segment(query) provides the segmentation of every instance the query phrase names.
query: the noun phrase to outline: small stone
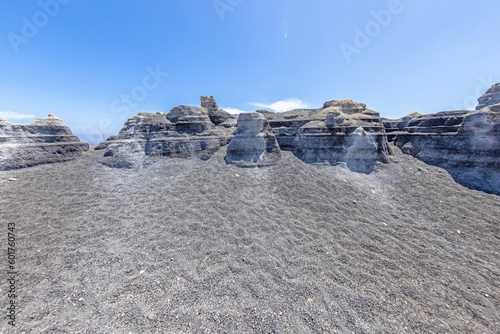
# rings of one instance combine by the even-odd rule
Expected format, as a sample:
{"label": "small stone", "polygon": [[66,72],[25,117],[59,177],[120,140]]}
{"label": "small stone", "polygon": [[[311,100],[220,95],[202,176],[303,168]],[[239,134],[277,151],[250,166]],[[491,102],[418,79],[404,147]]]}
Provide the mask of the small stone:
{"label": "small stone", "polygon": [[15,178],[9,178],[9,181],[17,181],[17,179]]}
{"label": "small stone", "polygon": [[139,273],[140,275],[141,273],[141,275],[145,273],[144,269],[143,271],[142,269]]}
{"label": "small stone", "polygon": [[456,233],[460,235],[461,234],[461,230],[457,230]]}
{"label": "small stone", "polygon": [[484,297],[489,298],[489,295],[488,294],[484,294]]}

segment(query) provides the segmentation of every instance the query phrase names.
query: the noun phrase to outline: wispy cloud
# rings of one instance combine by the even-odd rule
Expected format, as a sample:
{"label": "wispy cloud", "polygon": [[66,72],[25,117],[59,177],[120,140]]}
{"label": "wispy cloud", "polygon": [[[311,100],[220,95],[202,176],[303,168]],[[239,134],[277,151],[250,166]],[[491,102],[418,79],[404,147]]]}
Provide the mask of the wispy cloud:
{"label": "wispy cloud", "polygon": [[281,100],[270,104],[258,103],[250,103],[257,108],[269,110],[275,112],[282,112],[289,111],[295,109],[300,109],[311,108],[308,104],[299,99],[295,98],[288,98],[290,99]]}
{"label": "wispy cloud", "polygon": [[35,118],[36,116],[32,114],[23,114],[11,111],[0,111],[0,118],[2,118],[8,120],[13,120],[26,119]]}

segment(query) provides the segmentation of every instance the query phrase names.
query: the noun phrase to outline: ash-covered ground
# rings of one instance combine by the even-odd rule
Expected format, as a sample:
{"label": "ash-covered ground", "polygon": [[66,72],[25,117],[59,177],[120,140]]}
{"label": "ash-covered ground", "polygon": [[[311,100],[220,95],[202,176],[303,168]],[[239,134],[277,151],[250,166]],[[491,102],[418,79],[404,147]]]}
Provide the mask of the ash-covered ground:
{"label": "ash-covered ground", "polygon": [[[0,203],[4,250],[7,244],[7,224],[14,222],[16,227],[17,307],[16,328],[7,325],[7,282],[5,275],[0,286],[1,332],[40,333],[496,333],[500,327],[500,197],[466,188],[454,182],[445,170],[425,164],[393,148],[395,152],[389,164],[381,164],[369,175],[354,173],[341,166],[306,165],[287,152],[276,166],[261,168],[240,168],[224,163],[224,148],[208,161],[158,158],[145,167],[133,169],[113,169],[96,162],[101,152],[91,151],[78,160],[0,173]],[[1,272],[7,272],[7,254],[5,250],[0,260]]]}

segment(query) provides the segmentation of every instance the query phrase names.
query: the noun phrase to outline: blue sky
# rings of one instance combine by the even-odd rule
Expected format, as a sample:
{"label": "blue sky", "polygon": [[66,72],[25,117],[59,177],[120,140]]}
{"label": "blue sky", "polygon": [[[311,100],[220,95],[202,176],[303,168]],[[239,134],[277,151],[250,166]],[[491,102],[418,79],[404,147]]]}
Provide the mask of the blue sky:
{"label": "blue sky", "polygon": [[366,104],[386,117],[395,118],[414,112],[429,113],[444,110],[474,108],[476,98],[494,83],[500,81],[500,1],[402,0],[345,1],[339,0],[189,0],[178,1],[150,0],[54,0],[24,1],[0,0],[0,116],[14,122],[24,123],[51,113],[63,119],[83,141],[95,143],[119,131],[126,119],[142,111],[168,111],[178,104],[199,105],[200,95],[214,95],[220,106],[232,111],[252,111],[258,108],[280,111],[302,106],[319,107],[327,100],[348,98]]}

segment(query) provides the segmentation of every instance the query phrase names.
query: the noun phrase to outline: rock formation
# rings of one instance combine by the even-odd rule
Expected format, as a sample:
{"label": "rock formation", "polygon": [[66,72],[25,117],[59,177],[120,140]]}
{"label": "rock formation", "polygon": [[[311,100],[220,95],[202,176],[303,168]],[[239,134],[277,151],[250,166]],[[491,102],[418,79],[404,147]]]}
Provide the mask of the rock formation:
{"label": "rock formation", "polygon": [[[174,108],[167,114],[157,114],[141,113],[128,120],[123,128],[117,136],[112,136],[96,148],[105,150],[106,164],[118,167],[131,167],[144,156],[196,157],[208,160],[220,147],[230,143],[225,161],[242,166],[264,166],[276,163],[280,156],[280,149],[291,151],[305,163],[344,163],[353,171],[367,173],[372,171],[377,161],[386,161],[386,157],[389,152],[385,130],[378,113],[366,108],[366,105],[348,100],[326,102],[321,109],[303,109],[280,113],[273,113],[261,110],[256,113],[240,115],[237,121],[234,116],[220,109],[212,96],[203,96],[201,100],[201,107],[179,106]],[[235,128],[237,122],[237,132],[234,138]]]}
{"label": "rock formation", "polygon": [[377,161],[386,161],[389,152],[386,133],[379,114],[367,108],[365,104],[354,102],[350,100],[333,100],[325,103],[322,109],[302,109],[281,113],[273,113],[259,110],[268,120],[276,136],[281,149],[291,151],[300,159],[308,163],[321,163],[325,162],[333,164],[344,163],[352,170],[357,172],[368,173],[372,171]]}
{"label": "rock formation", "polygon": [[12,124],[0,118],[0,170],[5,170],[23,168],[48,163],[60,162],[73,159],[83,152],[89,149],[88,144],[80,142],[78,138],[72,134],[71,130],[65,125],[63,121],[51,114],[46,118],[37,119],[29,124]]}
{"label": "rock formation", "polygon": [[235,164],[241,167],[257,167],[273,165],[281,158],[281,151],[275,136],[265,117],[259,113],[248,113],[244,114],[240,114],[237,121],[237,131],[228,146],[225,162]]}
{"label": "rock formation", "polygon": [[203,159],[209,159],[219,148],[228,144],[234,133],[236,124],[236,117],[220,109],[212,97],[201,97],[203,107],[181,106],[174,107],[168,114],[159,113],[155,114],[147,113],[140,113],[127,121],[117,136],[112,136],[98,146],[97,150],[105,150],[103,163],[116,167],[131,167],[142,161],[145,156],[164,156],[182,158],[193,157]]}
{"label": "rock formation", "polygon": [[281,113],[274,113],[259,109],[256,113],[241,114],[238,118],[220,109],[212,95],[201,97],[201,107],[181,106],[175,107],[167,114],[140,113],[128,120],[118,135],[109,138],[96,149],[104,149],[105,163],[111,166],[128,167],[142,161],[146,156],[191,157],[208,159],[223,146],[228,145],[225,161],[243,167],[256,167],[272,165],[280,159],[282,150],[290,151],[305,163],[343,164],[355,172],[370,173],[378,162],[386,162],[390,151],[388,139],[392,141],[406,153],[410,154],[427,163],[447,169],[456,181],[472,188],[500,194],[500,84],[496,84],[479,99],[479,107],[474,111],[465,110],[441,112],[429,115],[411,114],[398,120],[381,119],[379,114],[360,103],[349,100],[334,100],[325,102],[321,109],[299,109]]}
{"label": "rock formation", "polygon": [[207,109],[210,120],[216,125],[221,125],[227,127],[234,126],[234,121],[235,117],[221,109],[219,107],[216,101],[213,96],[201,96],[201,107]]}
{"label": "rock formation", "polygon": [[[411,118],[405,128],[398,132],[394,142],[406,153],[410,154],[427,163],[444,168],[453,176],[456,181],[471,188],[477,189],[493,193],[500,194],[500,102],[500,85],[496,84],[479,99],[478,109],[474,111],[465,110],[444,112]],[[385,122],[386,126],[391,122]]]}
{"label": "rock formation", "polygon": [[404,130],[412,119],[419,116],[423,116],[419,113],[415,112],[396,120],[383,118],[382,120],[384,125],[388,140],[389,141],[393,141],[397,135],[401,132],[404,132]]}
{"label": "rock formation", "polygon": [[483,95],[478,99],[478,105],[475,110],[480,110],[488,106],[494,105],[500,103],[500,83],[496,83]]}

